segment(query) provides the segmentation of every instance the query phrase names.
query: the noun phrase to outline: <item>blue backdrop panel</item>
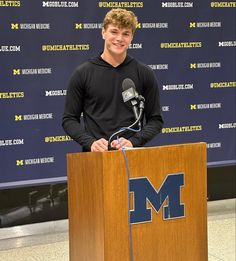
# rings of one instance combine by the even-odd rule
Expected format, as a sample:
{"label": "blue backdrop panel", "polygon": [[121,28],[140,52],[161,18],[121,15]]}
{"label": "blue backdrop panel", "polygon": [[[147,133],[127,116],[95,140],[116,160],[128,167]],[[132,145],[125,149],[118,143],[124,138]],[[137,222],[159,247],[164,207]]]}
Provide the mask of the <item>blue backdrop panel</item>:
{"label": "blue backdrop panel", "polygon": [[161,133],[147,145],[152,146],[204,141],[208,145],[208,166],[236,164],[235,141],[236,115],[235,100],[236,96],[235,55],[236,38],[235,33],[236,1],[215,1],[202,0],[186,2],[150,0],[140,1],[37,1],[23,0],[9,1],[2,0],[0,4],[0,119],[1,123],[0,134],[0,187],[6,187],[66,180],[66,153],[81,151],[79,146],[62,131],[61,122],[68,80],[76,66],[102,51],[101,24],[105,13],[113,7],[123,7],[135,12],[139,19],[138,27],[132,44],[129,49],[129,54],[149,65],[155,72],[158,79],[165,125]]}

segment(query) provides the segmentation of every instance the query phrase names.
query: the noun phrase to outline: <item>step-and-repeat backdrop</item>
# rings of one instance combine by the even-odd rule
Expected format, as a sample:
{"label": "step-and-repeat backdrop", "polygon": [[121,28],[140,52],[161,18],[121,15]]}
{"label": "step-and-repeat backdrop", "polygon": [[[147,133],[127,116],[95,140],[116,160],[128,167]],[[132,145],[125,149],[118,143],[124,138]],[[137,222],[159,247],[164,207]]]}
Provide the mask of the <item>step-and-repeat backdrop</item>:
{"label": "step-and-repeat backdrop", "polygon": [[66,153],[80,151],[80,146],[64,133],[61,122],[68,80],[75,67],[102,51],[101,24],[105,13],[111,9],[119,7],[134,11],[139,19],[138,29],[129,50],[129,54],[149,65],[155,72],[158,79],[164,120],[165,124],[161,134],[147,145],[155,146],[194,142],[206,142],[208,149],[208,166],[216,166],[236,163],[235,146],[236,127],[235,98],[236,94],[235,57],[236,36],[235,31],[236,1],[211,1],[207,0],[181,1],[97,1],[93,0],[65,1],[0,0],[0,150],[0,187],[8,187],[20,185],[62,181],[66,181]]}

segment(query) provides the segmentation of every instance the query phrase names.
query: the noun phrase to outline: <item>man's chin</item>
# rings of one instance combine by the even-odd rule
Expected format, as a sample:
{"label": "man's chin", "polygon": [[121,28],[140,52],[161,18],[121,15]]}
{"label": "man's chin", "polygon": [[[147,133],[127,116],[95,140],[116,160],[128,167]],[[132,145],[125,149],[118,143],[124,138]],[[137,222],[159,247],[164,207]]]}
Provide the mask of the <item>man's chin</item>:
{"label": "man's chin", "polygon": [[113,49],[113,53],[117,55],[121,55],[125,53],[126,51],[126,49],[122,48],[115,48],[117,49]]}

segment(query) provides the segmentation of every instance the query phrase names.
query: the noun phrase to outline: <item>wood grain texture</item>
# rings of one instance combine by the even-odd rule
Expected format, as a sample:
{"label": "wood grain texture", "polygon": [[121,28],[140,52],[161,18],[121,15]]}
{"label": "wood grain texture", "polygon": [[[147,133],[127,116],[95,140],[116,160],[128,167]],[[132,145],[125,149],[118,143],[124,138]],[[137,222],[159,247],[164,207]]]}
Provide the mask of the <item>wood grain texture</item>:
{"label": "wood grain texture", "polygon": [[[207,261],[207,205],[206,170],[206,143],[196,143],[194,144],[187,144],[130,150],[126,151],[131,177],[147,177],[156,189],[159,189],[168,174],[184,173],[184,185],[181,189],[181,201],[185,206],[185,217],[171,220],[163,220],[162,207],[158,213],[152,209],[152,222],[132,225],[132,232],[134,261],[153,261],[157,260],[166,261]],[[122,151],[113,151],[102,153],[80,153],[68,155],[69,224],[70,261],[129,261],[128,195],[128,183]]]}

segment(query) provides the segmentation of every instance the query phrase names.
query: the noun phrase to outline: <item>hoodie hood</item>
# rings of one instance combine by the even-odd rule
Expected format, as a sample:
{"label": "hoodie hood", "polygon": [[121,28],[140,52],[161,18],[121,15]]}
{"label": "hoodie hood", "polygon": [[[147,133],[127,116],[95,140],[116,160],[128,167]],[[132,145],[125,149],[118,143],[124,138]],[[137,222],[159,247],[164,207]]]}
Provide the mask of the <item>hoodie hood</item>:
{"label": "hoodie hood", "polygon": [[[113,66],[101,58],[101,55],[94,57],[90,59],[89,58],[89,62],[92,62],[90,63],[95,64],[99,66],[113,68]],[[127,55],[125,59],[121,64],[116,67],[116,68],[129,64],[133,59],[134,61],[134,58],[128,55]]]}

